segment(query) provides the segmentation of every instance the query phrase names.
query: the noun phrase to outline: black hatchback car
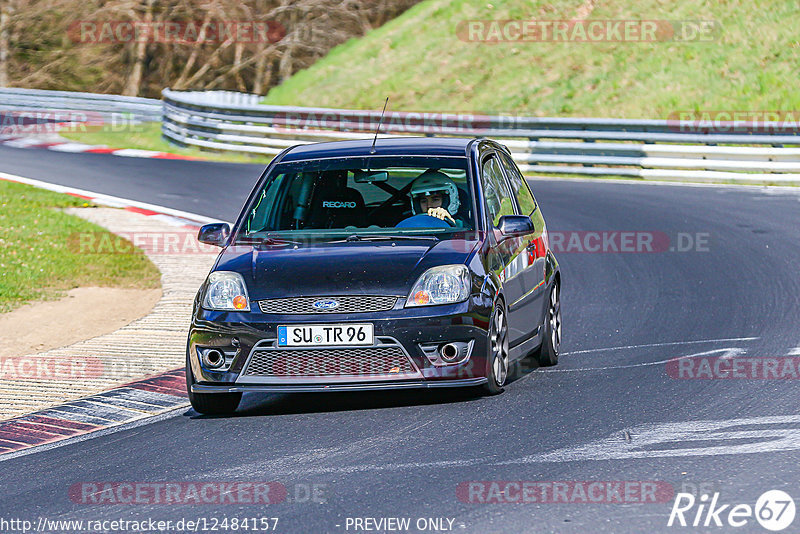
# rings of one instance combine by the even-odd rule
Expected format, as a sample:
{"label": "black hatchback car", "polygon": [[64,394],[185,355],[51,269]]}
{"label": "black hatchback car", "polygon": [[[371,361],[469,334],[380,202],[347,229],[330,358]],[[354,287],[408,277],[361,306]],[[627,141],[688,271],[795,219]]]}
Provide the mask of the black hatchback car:
{"label": "black hatchback car", "polygon": [[505,147],[488,139],[402,138],[310,144],[286,149],[267,166],[232,228],[223,223],[204,225],[199,234],[200,242],[222,246],[221,253],[196,298],[187,349],[186,381],[192,406],[200,413],[234,412],[243,392],[303,392],[475,386],[490,394],[501,393],[512,363],[531,354],[543,365],[557,364],[561,339],[560,270],[549,247],[545,221],[532,192]]}

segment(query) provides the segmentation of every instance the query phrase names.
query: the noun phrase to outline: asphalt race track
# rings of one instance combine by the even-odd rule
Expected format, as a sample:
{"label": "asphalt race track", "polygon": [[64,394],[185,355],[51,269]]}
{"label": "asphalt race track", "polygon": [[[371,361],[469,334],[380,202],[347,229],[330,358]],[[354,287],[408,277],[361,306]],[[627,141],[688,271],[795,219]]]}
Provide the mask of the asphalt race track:
{"label": "asphalt race track", "polygon": [[[762,492],[778,489],[800,498],[800,381],[789,379],[677,379],[666,361],[680,357],[781,357],[800,353],[800,192],[759,188],[671,186],[604,182],[535,180],[530,181],[553,234],[583,242],[557,254],[563,270],[564,352],[557,368],[527,370],[498,397],[477,398],[455,391],[308,395],[246,395],[236,418],[201,417],[191,410],[154,423],[0,462],[0,517],[30,519],[170,519],[278,517],[277,532],[357,532],[353,518],[410,518],[413,533],[419,518],[445,518],[441,526],[457,532],[723,532],[732,527],[667,527],[675,492],[719,492],[719,504],[754,504]],[[232,221],[263,166],[128,158],[0,147],[0,171],[166,206]],[[288,499],[274,505],[86,504],[69,496],[72,485],[86,482],[277,482],[287,487]],[[572,487],[595,481],[655,482],[669,493],[645,504],[606,497],[597,502],[474,503],[462,489],[471,481],[566,482]],[[654,252],[575,252],[591,242],[576,232],[595,232],[613,242],[615,232],[652,232],[658,244]],[[737,532],[765,532],[753,517]],[[694,521],[697,505],[685,517]]]}

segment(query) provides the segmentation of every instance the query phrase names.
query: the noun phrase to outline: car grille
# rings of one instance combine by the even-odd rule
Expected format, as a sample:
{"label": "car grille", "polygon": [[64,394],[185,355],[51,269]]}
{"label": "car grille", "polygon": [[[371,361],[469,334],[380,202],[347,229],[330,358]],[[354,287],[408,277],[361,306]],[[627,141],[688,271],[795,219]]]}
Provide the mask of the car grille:
{"label": "car grille", "polygon": [[249,376],[272,377],[369,377],[379,375],[406,375],[418,372],[400,346],[381,346],[377,347],[312,349],[255,349],[243,374]]}
{"label": "car grille", "polygon": [[[393,309],[398,297],[390,296],[344,296],[340,297],[303,297],[272,299],[257,301],[262,313],[291,315],[336,313],[361,313],[383,311]],[[339,305],[333,309],[317,309],[312,306],[316,301],[335,300]]]}

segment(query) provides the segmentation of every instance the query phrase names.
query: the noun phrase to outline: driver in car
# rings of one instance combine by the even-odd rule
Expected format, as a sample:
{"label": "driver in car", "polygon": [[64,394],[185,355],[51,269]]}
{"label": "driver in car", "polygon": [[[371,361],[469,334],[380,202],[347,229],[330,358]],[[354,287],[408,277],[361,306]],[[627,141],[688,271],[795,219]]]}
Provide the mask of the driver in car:
{"label": "driver in car", "polygon": [[429,169],[416,178],[411,187],[410,194],[413,215],[425,214],[443,220],[454,226],[461,226],[460,222],[452,216],[457,213],[460,203],[456,185],[448,176],[441,172]]}

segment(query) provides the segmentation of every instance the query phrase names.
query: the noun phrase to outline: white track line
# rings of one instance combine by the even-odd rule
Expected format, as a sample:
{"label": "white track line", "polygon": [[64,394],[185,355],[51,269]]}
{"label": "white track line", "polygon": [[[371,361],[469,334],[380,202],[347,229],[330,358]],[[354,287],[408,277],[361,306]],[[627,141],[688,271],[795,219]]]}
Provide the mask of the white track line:
{"label": "white track line", "polygon": [[681,345],[696,344],[718,342],[741,341],[750,341],[760,339],[759,337],[742,337],[740,338],[724,338],[703,340],[685,341],[645,344],[633,345],[614,347],[600,348],[574,351],[562,353],[562,355],[570,355],[597,352],[638,348]]}
{"label": "white track line", "polygon": [[554,373],[559,372],[564,373],[571,372],[600,371],[633,368],[665,364],[673,360],[678,360],[699,357],[721,352],[725,352],[720,358],[729,358],[744,352],[744,349],[738,348],[724,348],[722,349],[715,349],[699,353],[675,357],[664,360],[614,366],[586,368],[564,369],[541,369],[540,372]]}
{"label": "white track line", "polygon": [[91,198],[96,203],[114,207],[129,206],[152,211],[199,222],[205,224],[219,222],[227,222],[197,214],[166,207],[104,194],[76,188],[54,184],[11,174],[0,172],[0,179],[21,183],[61,193],[70,193]]}

